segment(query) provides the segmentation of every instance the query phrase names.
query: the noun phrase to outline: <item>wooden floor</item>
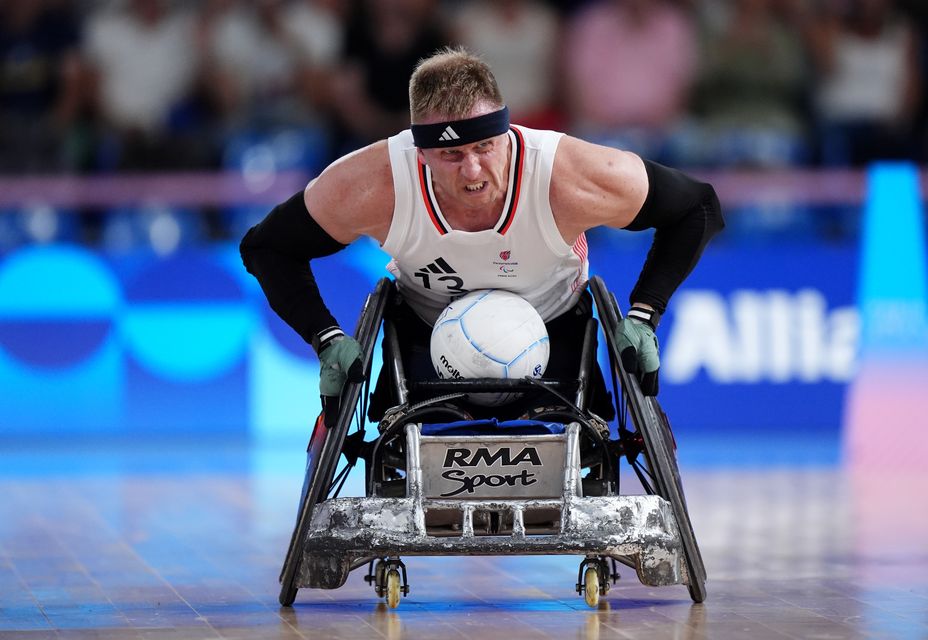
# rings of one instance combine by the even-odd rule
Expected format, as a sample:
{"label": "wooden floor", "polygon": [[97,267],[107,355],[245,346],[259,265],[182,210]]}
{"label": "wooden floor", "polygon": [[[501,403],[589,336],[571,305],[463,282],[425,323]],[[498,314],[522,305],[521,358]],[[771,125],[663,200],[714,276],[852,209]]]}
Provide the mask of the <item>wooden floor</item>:
{"label": "wooden floor", "polygon": [[574,591],[579,557],[407,558],[411,592],[396,611],[385,608],[356,571],[345,587],[334,591],[300,590],[294,608],[279,608],[277,577],[293,523],[302,476],[302,455],[234,446],[98,448],[69,446],[42,450],[4,445],[0,450],[0,638],[109,638],[196,640],[202,638],[420,638],[461,639],[584,638],[752,638],[928,638],[928,475],[855,474],[835,467],[767,468],[684,468],[684,481],[694,523],[709,573],[707,602],[693,606],[684,587],[646,588],[628,570],[596,610],[589,609]]}

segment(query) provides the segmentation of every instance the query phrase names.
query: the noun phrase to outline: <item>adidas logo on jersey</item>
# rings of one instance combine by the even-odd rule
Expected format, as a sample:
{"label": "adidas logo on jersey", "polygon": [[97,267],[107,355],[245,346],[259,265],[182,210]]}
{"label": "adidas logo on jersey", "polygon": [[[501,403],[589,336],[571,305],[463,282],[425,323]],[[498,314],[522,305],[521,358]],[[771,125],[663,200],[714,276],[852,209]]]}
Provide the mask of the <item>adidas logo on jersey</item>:
{"label": "adidas logo on jersey", "polygon": [[441,257],[438,257],[431,263],[417,270],[417,274],[421,273],[423,274],[427,273],[438,274],[453,274],[457,272]]}
{"label": "adidas logo on jersey", "polygon": [[452,295],[463,295],[468,292],[464,285],[464,281],[444,258],[438,257],[433,261],[417,270],[413,274],[423,288],[430,289],[437,287]]}
{"label": "adidas logo on jersey", "polygon": [[439,138],[440,141],[446,142],[459,139],[460,137],[454,130],[450,125],[447,126],[442,134]]}

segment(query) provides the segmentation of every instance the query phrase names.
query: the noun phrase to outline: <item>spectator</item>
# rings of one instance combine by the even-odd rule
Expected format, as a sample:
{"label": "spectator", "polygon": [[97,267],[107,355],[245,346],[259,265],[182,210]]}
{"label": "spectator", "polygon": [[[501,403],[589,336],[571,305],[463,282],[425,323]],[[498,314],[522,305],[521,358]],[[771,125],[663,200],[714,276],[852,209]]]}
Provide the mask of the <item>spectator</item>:
{"label": "spectator", "polygon": [[580,137],[621,147],[655,159],[665,159],[670,137],[685,114],[697,55],[695,26],[691,15],[669,0],[600,0],[590,4],[569,19],[565,46],[566,94],[573,129]]}
{"label": "spectator", "polygon": [[450,42],[445,30],[439,20],[436,0],[361,0],[355,6],[348,23],[343,63],[333,87],[333,96],[340,127],[339,151],[346,151],[369,143],[407,127],[409,123],[408,81],[417,62]]}
{"label": "spectator", "polygon": [[331,109],[331,88],[345,40],[345,22],[348,10],[347,0],[294,0],[285,7],[284,15],[286,28],[299,55],[297,73],[304,103],[321,113],[329,113]]}
{"label": "spectator", "polygon": [[0,0],[0,172],[50,171],[68,168],[69,163],[65,155],[65,142],[79,116],[80,90],[79,24],[76,17],[67,2]]}
{"label": "spectator", "polygon": [[498,82],[506,88],[507,104],[514,120],[533,128],[558,129],[563,127],[562,118],[556,106],[557,52],[559,48],[559,16],[550,6],[539,0],[478,0],[462,4],[454,18],[457,40],[469,49],[478,53],[493,69]]}
{"label": "spectator", "polygon": [[203,78],[220,121],[229,129],[251,126],[282,126],[319,121],[325,108],[330,71],[342,46],[342,30],[336,2],[304,1],[286,3],[281,0],[260,0],[256,3],[237,0],[208,0],[200,16],[200,37],[205,69]]}
{"label": "spectator", "polygon": [[[912,21],[913,26],[916,30],[918,43],[918,64],[923,80],[928,74],[928,5],[922,0],[901,0],[901,7]],[[923,85],[920,92],[919,106],[916,111],[916,144],[918,148],[916,152],[916,159],[923,163],[928,161],[928,92]]]}
{"label": "spectator", "polygon": [[848,0],[844,4],[829,3],[810,33],[818,78],[815,101],[820,130],[820,149],[822,162],[829,165],[860,165],[879,158],[914,157],[914,123],[921,92],[917,35],[911,24],[902,19],[891,0]]}
{"label": "spectator", "polygon": [[701,164],[778,166],[805,160],[808,156],[805,106],[808,83],[808,62],[801,37],[782,5],[775,0],[733,0],[726,15],[707,20],[703,36],[702,63],[692,101],[692,108],[701,125],[695,156],[690,161]]}
{"label": "spectator", "polygon": [[96,112],[105,132],[99,161],[102,169],[154,169],[183,166],[197,166],[205,162],[200,141],[185,139],[179,135],[177,118],[193,93],[199,67],[194,40],[194,19],[188,11],[179,10],[171,11],[165,0],[129,0],[112,8],[99,9],[89,16],[86,27],[86,54],[93,67]]}

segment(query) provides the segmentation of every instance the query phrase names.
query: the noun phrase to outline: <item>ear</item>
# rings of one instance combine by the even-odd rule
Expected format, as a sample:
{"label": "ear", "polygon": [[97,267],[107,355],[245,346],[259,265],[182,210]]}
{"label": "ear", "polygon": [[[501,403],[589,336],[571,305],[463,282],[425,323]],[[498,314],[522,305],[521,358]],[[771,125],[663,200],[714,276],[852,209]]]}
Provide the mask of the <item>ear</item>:
{"label": "ear", "polygon": [[417,152],[417,159],[423,164],[428,164],[424,153],[422,149],[418,147],[416,148]]}

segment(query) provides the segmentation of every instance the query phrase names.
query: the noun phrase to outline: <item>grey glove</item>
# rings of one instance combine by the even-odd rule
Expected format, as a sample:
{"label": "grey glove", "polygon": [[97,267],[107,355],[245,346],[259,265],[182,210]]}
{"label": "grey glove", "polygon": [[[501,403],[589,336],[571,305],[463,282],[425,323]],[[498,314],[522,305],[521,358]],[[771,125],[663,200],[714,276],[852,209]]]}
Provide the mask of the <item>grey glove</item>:
{"label": "grey glove", "polygon": [[360,344],[352,337],[342,336],[336,338],[321,351],[319,358],[321,366],[320,375],[320,393],[324,396],[339,396],[345,383],[349,379],[355,383],[363,380]]}
{"label": "grey glove", "polygon": [[340,404],[340,396],[346,381],[359,382],[364,381],[364,375],[360,344],[353,338],[342,334],[331,338],[319,351],[320,371],[320,391],[323,409],[325,413],[325,423],[327,427],[333,426],[337,418]]}
{"label": "grey glove", "polygon": [[637,375],[642,392],[645,396],[657,396],[659,389],[659,346],[654,331],[660,315],[655,311],[640,307],[633,306],[626,317],[619,321],[616,332],[616,342],[623,366],[628,373]]}

